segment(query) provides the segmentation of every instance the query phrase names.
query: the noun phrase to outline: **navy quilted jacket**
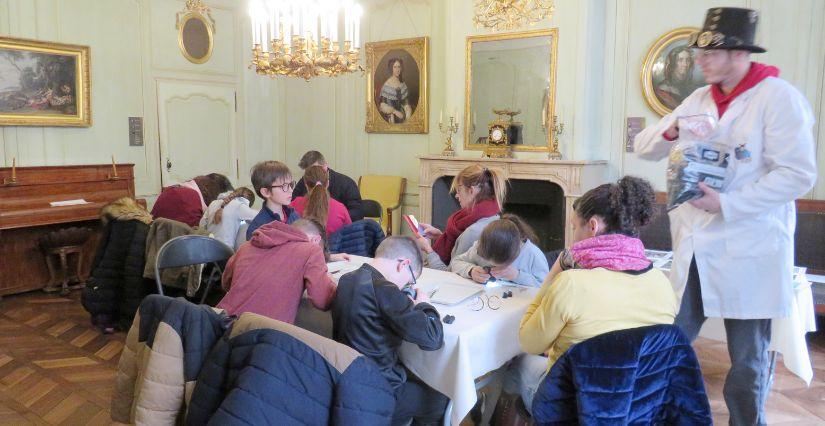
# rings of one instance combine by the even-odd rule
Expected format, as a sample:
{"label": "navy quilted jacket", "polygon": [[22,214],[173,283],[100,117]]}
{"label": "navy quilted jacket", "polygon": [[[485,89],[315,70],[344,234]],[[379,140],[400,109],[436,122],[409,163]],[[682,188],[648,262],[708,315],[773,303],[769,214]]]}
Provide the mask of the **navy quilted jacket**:
{"label": "navy quilted jacket", "polygon": [[186,421],[188,425],[387,425],[391,422],[395,401],[392,390],[374,363],[350,348],[294,326],[247,312],[234,324],[232,333],[227,333],[213,349],[199,376]]}
{"label": "navy quilted jacket", "polygon": [[648,425],[712,425],[710,409],[697,358],[684,334],[675,325],[655,325],[606,333],[589,339],[570,348],[553,366],[539,388],[533,400],[532,415],[537,424],[544,425],[566,424],[609,425],[643,424]]}
{"label": "navy quilted jacket", "polygon": [[367,219],[354,222],[342,228],[329,236],[329,250],[334,253],[344,253],[368,257],[373,257],[378,246],[385,237],[383,230],[379,224],[373,220]]}

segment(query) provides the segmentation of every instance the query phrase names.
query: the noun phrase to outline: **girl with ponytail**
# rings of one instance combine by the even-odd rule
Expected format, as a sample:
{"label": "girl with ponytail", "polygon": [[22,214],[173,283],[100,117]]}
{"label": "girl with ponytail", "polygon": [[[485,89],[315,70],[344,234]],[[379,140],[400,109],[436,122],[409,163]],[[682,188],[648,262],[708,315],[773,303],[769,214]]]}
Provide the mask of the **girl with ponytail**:
{"label": "girl with ponytail", "polygon": [[448,219],[446,229],[442,231],[428,224],[422,224],[426,233],[417,239],[418,246],[426,253],[428,267],[445,271],[452,258],[467,251],[479,238],[485,226],[498,218],[506,195],[506,180],[498,171],[477,165],[465,167],[453,180],[451,191],[459,202],[461,209],[452,214]]}
{"label": "girl with ponytail", "polygon": [[311,218],[322,224],[326,224],[326,234],[330,235],[343,227],[352,223],[348,210],[344,205],[331,197],[328,190],[329,182],[329,174],[322,166],[314,165],[305,169],[303,180],[308,192],[306,196],[300,196],[295,198],[289,206],[294,208],[302,218]]}
{"label": "girl with ponytail", "polygon": [[225,243],[230,247],[234,247],[238,231],[244,221],[251,221],[259,212],[251,208],[255,200],[255,194],[250,188],[240,187],[231,192],[221,194],[218,198],[210,203],[200,222],[199,227],[208,231],[215,238]]}
{"label": "girl with ponytail", "polygon": [[530,406],[535,390],[545,374],[559,357],[574,344],[607,332],[659,324],[672,324],[677,310],[676,296],[668,278],[646,258],[643,244],[638,238],[640,228],[649,222],[653,211],[654,193],[650,183],[640,178],[627,176],[614,183],[601,185],[587,192],[573,204],[573,246],[559,257],[521,321],[519,333],[520,346],[527,354],[517,359],[505,384],[505,392],[520,392],[526,405]]}
{"label": "girl with ponytail", "polygon": [[503,280],[530,287],[539,287],[549,271],[548,263],[544,254],[536,244],[537,238],[532,228],[518,216],[511,214],[503,214],[501,218],[492,222],[485,227],[478,241],[466,252],[453,258],[449,266],[451,271],[480,284],[486,284],[490,279]]}

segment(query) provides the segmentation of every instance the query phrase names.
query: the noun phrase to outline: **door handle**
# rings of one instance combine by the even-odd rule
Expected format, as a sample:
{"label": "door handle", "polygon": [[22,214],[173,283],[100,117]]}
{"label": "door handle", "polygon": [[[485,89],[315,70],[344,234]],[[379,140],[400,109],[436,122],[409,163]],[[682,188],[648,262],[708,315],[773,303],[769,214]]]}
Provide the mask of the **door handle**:
{"label": "door handle", "polygon": [[171,170],[172,166],[172,164],[169,157],[167,157],[166,162],[166,169],[168,173]]}

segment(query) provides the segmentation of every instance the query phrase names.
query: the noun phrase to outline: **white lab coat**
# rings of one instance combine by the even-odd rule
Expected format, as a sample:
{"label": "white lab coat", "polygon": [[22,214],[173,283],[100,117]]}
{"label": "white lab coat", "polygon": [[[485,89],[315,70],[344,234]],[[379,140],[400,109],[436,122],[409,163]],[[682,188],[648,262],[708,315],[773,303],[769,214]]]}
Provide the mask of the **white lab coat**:
{"label": "white lab coat", "polygon": [[[726,188],[720,196],[722,213],[711,214],[686,203],[669,212],[674,253],[670,279],[680,298],[686,284],[691,258],[695,256],[700,279],[705,316],[740,319],[755,319],[785,317],[789,314],[793,292],[792,276],[795,222],[795,199],[805,194],[815,183],[817,171],[812,131],[814,119],[809,104],[802,94],[783,79],[769,77],[733,100],[718,123],[722,142],[730,147],[729,178]],[[679,116],[707,113],[718,119],[717,108],[711,96],[710,85],[696,90],[671,113],[642,131],[635,139],[635,147],[641,158],[659,160],[667,156],[673,143],[665,140],[662,135]],[[742,144],[751,152],[751,161],[737,160],[733,149]]]}

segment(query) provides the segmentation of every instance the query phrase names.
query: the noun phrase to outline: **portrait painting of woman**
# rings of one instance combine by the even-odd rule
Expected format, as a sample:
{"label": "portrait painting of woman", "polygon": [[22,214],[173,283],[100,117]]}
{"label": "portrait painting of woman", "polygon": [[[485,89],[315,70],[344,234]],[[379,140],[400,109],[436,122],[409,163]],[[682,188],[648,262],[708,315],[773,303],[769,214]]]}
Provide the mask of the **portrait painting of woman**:
{"label": "portrait painting of woman", "polygon": [[679,104],[696,89],[704,85],[704,81],[699,73],[699,79],[697,80],[696,72],[695,55],[691,48],[684,46],[678,46],[671,50],[666,57],[665,62],[663,76],[662,80],[657,83],[654,76],[654,87],[656,95],[663,104],[672,110]]}
{"label": "portrait painting of woman", "polygon": [[403,123],[406,119],[412,115],[412,109],[409,100],[409,90],[404,81],[403,74],[404,60],[396,57],[390,59],[388,63],[388,69],[390,73],[390,77],[384,82],[380,90],[378,102],[379,102],[379,110],[383,118],[389,123]]}
{"label": "portrait painting of woman", "polygon": [[423,133],[427,132],[426,83],[426,38],[415,38],[372,43],[367,43],[367,61],[370,72],[368,85],[369,97],[372,101],[367,107],[367,116],[366,131],[377,133]]}
{"label": "portrait painting of woman", "polygon": [[696,89],[706,84],[701,69],[696,63],[695,53],[687,45],[688,38],[695,29],[689,28],[679,28],[664,35],[657,40],[647,53],[642,71],[642,86],[645,99],[652,109],[661,115],[668,114],[675,108]]}

